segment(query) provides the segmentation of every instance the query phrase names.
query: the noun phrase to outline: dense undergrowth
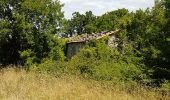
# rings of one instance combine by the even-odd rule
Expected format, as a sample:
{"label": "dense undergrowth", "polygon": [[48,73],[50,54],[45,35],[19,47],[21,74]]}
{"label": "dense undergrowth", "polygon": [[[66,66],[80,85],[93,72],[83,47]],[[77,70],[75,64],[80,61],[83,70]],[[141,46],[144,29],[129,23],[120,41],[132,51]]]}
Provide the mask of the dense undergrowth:
{"label": "dense undergrowth", "polygon": [[71,75],[83,77],[86,79],[94,80],[100,82],[109,83],[113,85],[111,86],[119,86],[119,87],[128,89],[132,90],[136,88],[136,86],[148,87],[155,88],[160,88],[164,90],[165,92],[169,93],[170,91],[170,84],[168,80],[164,80],[163,79],[161,83],[155,83],[155,80],[151,78],[154,71],[151,69],[149,69],[141,63],[142,59],[139,58],[128,54],[130,53],[128,52],[127,52],[121,56],[121,53],[116,50],[117,49],[112,49],[105,44],[98,41],[98,43],[96,40],[97,45],[89,47],[89,44],[84,48],[76,55],[71,59],[67,61],[56,61],[48,59],[44,59],[44,61],[40,64],[33,64],[29,66],[29,70],[42,73],[45,73],[59,77],[63,75]]}

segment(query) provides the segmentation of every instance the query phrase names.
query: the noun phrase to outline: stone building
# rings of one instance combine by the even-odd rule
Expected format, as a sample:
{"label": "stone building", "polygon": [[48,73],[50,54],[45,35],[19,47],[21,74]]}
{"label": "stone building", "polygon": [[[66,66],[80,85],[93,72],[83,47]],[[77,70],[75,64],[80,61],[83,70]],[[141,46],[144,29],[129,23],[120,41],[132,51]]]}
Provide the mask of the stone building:
{"label": "stone building", "polygon": [[121,31],[118,29],[114,31],[107,31],[99,33],[85,34],[74,37],[70,37],[69,40],[69,42],[67,42],[66,47],[66,55],[68,59],[69,57],[69,59],[73,56],[78,52],[79,52],[80,49],[84,47],[87,42],[92,40],[95,39],[97,40],[102,38],[106,36],[109,36],[110,37],[108,41],[108,45],[113,48],[117,47],[117,45],[118,45],[116,41],[118,40],[114,35],[114,33]]}
{"label": "stone building", "polygon": [[79,53],[79,50],[85,46],[86,42],[69,42],[71,43],[67,43],[66,46],[66,57],[70,59],[70,58],[76,54],[78,51]]}

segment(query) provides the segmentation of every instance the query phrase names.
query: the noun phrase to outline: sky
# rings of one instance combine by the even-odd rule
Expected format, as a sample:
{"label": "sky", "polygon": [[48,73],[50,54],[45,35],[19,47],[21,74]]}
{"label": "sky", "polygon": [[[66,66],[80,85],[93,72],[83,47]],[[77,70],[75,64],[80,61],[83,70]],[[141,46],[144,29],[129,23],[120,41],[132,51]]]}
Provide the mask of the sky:
{"label": "sky", "polygon": [[149,7],[150,7],[150,8],[154,6],[154,0],[60,0],[62,4],[63,2],[64,4],[63,11],[65,12],[65,16],[68,20],[69,19],[72,17],[72,13],[76,11],[80,12],[82,14],[86,12],[86,11],[90,11],[90,9],[93,13],[95,15],[99,16],[107,12],[122,8],[125,8],[131,10],[129,11],[134,11],[141,8],[141,9],[145,9]]}

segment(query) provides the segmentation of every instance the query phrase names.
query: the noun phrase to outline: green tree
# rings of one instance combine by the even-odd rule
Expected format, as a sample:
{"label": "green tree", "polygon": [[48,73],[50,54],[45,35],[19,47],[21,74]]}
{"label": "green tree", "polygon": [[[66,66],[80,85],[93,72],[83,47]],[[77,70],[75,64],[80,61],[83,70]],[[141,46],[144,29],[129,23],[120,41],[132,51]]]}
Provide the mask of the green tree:
{"label": "green tree", "polygon": [[73,15],[73,18],[70,20],[68,20],[67,34],[69,34],[71,36],[76,34],[80,35],[81,34],[95,32],[96,28],[94,25],[94,24],[96,17],[97,16],[93,15],[91,11],[89,11],[84,14],[80,14],[79,12],[75,12],[71,15]]}
{"label": "green tree", "polygon": [[32,54],[27,54],[27,56],[30,55],[34,58],[32,62],[40,62],[42,58],[50,56],[49,55],[49,54],[54,47],[59,46],[61,49],[60,40],[55,36],[60,33],[62,28],[63,28],[63,17],[64,17],[63,13],[61,9],[63,5],[57,0],[53,1],[54,0],[1,0],[0,3],[0,64],[6,65],[11,64],[19,64],[24,62],[22,56],[21,58],[22,52],[28,51]]}
{"label": "green tree", "polygon": [[106,13],[103,15],[97,18],[96,25],[96,26],[98,29],[98,31],[112,31],[118,28],[122,28],[123,23],[125,23],[122,21],[126,21],[122,19],[129,18],[128,16],[129,12],[128,10],[123,8],[124,9],[120,9]]}
{"label": "green tree", "polygon": [[75,34],[80,34],[78,35],[82,34],[82,33],[84,29],[83,25],[84,27],[84,15],[82,15],[78,12],[75,12],[71,15],[73,15],[73,17],[70,21],[69,19],[69,31],[68,32],[71,36]]}
{"label": "green tree", "polygon": [[164,63],[168,66],[166,66],[170,71],[170,51],[169,53],[170,49],[170,27],[169,29],[170,25],[170,0],[165,0],[164,4],[165,8],[167,21],[166,26],[164,30],[165,30],[165,34],[164,37],[165,37],[164,41],[164,45],[162,49],[164,50],[162,50],[164,58]]}

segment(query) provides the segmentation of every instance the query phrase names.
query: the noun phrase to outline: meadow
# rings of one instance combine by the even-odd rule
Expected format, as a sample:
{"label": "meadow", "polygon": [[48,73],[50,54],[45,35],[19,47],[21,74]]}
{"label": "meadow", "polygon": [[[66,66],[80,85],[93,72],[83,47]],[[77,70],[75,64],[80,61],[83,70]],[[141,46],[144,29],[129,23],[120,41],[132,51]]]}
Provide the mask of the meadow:
{"label": "meadow", "polygon": [[81,77],[64,75],[59,77],[55,77],[51,75],[34,72],[27,72],[24,70],[12,68],[7,68],[9,69],[5,69],[1,70],[0,75],[0,87],[1,85],[0,92],[0,99],[3,100],[169,100],[170,98],[167,94],[164,97],[163,92],[162,92],[157,89],[151,88],[136,87],[136,89],[132,91],[126,89],[122,89],[118,87],[111,86],[108,84],[103,84],[100,82],[84,79]]}

